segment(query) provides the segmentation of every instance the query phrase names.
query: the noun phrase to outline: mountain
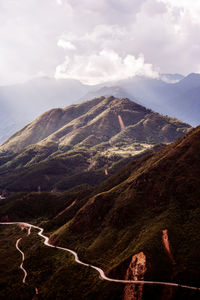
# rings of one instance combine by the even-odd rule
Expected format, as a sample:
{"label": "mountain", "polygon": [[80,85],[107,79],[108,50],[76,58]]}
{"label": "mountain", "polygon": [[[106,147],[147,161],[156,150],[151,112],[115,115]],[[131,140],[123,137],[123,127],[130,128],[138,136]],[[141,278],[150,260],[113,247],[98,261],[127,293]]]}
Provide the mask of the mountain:
{"label": "mountain", "polygon": [[[86,263],[101,267],[110,278],[144,280],[164,282],[173,282],[190,286],[198,286],[200,273],[199,254],[200,241],[199,236],[199,199],[200,187],[199,183],[200,169],[199,153],[200,149],[200,127],[197,127],[176,142],[168,145],[158,153],[151,153],[138,160],[134,160],[94,188],[82,190],[75,192],[67,192],[63,195],[50,193],[37,193],[14,195],[2,204],[0,214],[1,218],[24,220],[32,220],[43,225],[50,236],[50,242],[55,245],[69,248],[77,251],[80,259]],[[26,253],[26,263],[30,276],[29,286],[21,289],[21,293],[33,293],[33,287],[37,286],[43,298],[50,299],[58,297],[62,299],[116,299],[161,299],[199,299],[199,291],[185,288],[151,285],[125,285],[118,283],[113,283],[100,280],[96,272],[87,267],[75,264],[70,255],[65,255],[58,250],[41,246],[41,241],[36,240],[35,234],[31,237],[24,236],[23,248]],[[7,229],[7,235],[2,233],[3,247],[1,254],[1,262],[5,257],[9,237],[20,237],[20,229]],[[2,275],[2,290],[7,296],[12,294],[12,289],[6,290],[7,283]],[[11,282],[11,286],[19,288],[19,281]],[[7,265],[2,265],[1,271],[8,276],[6,272]]]}
{"label": "mountain", "polygon": [[63,109],[54,109],[45,113],[21,130],[16,133],[0,146],[0,172],[1,176],[0,181],[0,188],[4,190],[13,191],[36,191],[40,185],[42,190],[51,190],[55,188],[61,190],[83,184],[96,184],[105,179],[105,173],[109,172],[113,173],[121,164],[121,159],[125,159],[126,163],[128,158],[148,149],[153,145],[160,143],[168,143],[177,139],[187,133],[191,128],[189,125],[174,119],[160,115],[126,98],[116,98],[112,97],[101,97],[76,105],[72,105]]}
{"label": "mountain", "polygon": [[198,96],[198,92],[200,89],[200,74],[192,73],[185,77],[178,74],[163,74],[157,79],[153,79],[141,76],[136,76],[128,79],[115,82],[108,82],[103,88],[98,86],[93,88],[91,94],[89,93],[80,99],[86,99],[85,96],[98,96],[101,90],[108,96],[110,91],[115,92],[117,86],[122,97],[127,97],[132,100],[137,99],[136,102],[162,114],[171,116],[177,118],[194,126],[200,125],[199,111],[200,109],[200,101]]}
{"label": "mountain", "polygon": [[[115,98],[112,96],[106,98],[102,97],[77,105],[73,105],[62,109],[55,109],[48,111],[4,142],[0,148],[0,152],[17,152],[29,145],[37,143],[44,146],[53,143],[58,147],[73,147],[81,143],[82,145],[87,144],[93,146],[100,143],[109,141],[115,144],[118,142],[126,142],[128,138],[130,141],[159,143],[160,142],[170,142],[180,137],[187,132],[190,126],[178,120],[160,115],[126,98]],[[120,124],[119,117],[122,121],[125,124]],[[119,127],[124,125],[124,128]]]}
{"label": "mountain", "polygon": [[[109,184],[104,186],[104,190],[91,197],[76,213],[72,219],[60,228],[52,235],[51,239],[58,244],[67,245],[74,249],[78,249],[85,260],[103,266],[107,273],[118,278],[124,278],[126,270],[133,256],[141,252],[145,254],[147,262],[145,279],[152,280],[158,279],[164,281],[182,282],[198,286],[198,278],[200,273],[199,254],[197,250],[200,246],[199,231],[200,225],[198,216],[199,212],[199,185],[198,181],[200,166],[199,160],[200,142],[200,126],[182,139],[168,146],[160,152],[135,162],[131,163],[110,179]],[[163,229],[168,230],[172,254],[171,258],[167,256],[162,243],[162,233]],[[179,299],[174,289],[174,299]],[[153,299],[162,299],[157,294]],[[74,239],[81,236],[77,243]],[[147,298],[148,292],[144,290]],[[122,174],[120,179],[118,174]]]}
{"label": "mountain", "polygon": [[199,74],[192,73],[185,77],[179,74],[161,74],[158,79],[153,79],[140,76],[136,76],[128,79],[115,82],[109,82],[91,86],[83,84],[76,80],[64,79],[66,80],[57,80],[45,77],[33,79],[23,84],[19,84],[14,86],[0,86],[0,103],[1,107],[0,118],[1,122],[0,135],[0,143],[4,141],[15,132],[20,129],[39,115],[47,110],[58,107],[66,107],[66,105],[83,102],[87,99],[93,99],[94,97],[109,96],[128,98],[155,111],[163,114],[175,117],[194,126],[198,125],[200,121],[198,113],[199,109],[199,104],[198,91],[200,88],[200,83]]}
{"label": "mountain", "polygon": [[[166,147],[160,152],[131,163],[122,169],[105,183],[95,194],[90,197],[79,210],[74,213],[74,217],[69,217],[65,214],[66,222],[52,234],[51,239],[53,243],[77,249],[84,260],[101,266],[111,276],[117,278],[124,278],[133,257],[142,252],[146,258],[146,271],[143,279],[148,280],[170,281],[198,286],[200,273],[199,254],[198,250],[200,245],[199,232],[200,225],[199,218],[199,177],[200,163],[199,159],[200,143],[200,126],[185,137]],[[153,292],[144,285],[144,299],[166,299],[166,291],[162,289]],[[178,291],[174,288],[171,292],[171,299],[198,299],[199,292],[187,295],[187,291]],[[166,253],[162,240],[163,230],[168,230],[168,237],[170,245],[171,256]],[[56,225],[56,221],[50,221],[49,228]],[[129,279],[133,278],[130,272]]]}
{"label": "mountain", "polygon": [[175,84],[175,86],[183,89],[182,91],[184,92],[190,89],[199,87],[200,83],[200,74],[195,73],[191,73],[185,77],[181,80]]}

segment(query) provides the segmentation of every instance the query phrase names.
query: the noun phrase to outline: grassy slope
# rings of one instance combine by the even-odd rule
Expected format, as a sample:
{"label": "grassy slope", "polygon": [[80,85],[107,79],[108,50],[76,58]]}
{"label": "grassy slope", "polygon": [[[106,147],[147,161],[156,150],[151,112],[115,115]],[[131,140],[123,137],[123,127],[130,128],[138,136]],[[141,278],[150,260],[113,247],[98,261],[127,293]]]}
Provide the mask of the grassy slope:
{"label": "grassy slope", "polygon": [[[44,246],[34,230],[29,237],[16,226],[0,226],[0,237],[2,244],[0,255],[1,260],[0,295],[0,299],[34,299],[66,299],[111,299],[115,300],[119,299],[123,289],[123,285],[109,283],[99,280],[98,275],[94,270],[86,268],[75,263],[72,255],[66,252],[54,249]],[[19,245],[25,254],[24,268],[27,270],[28,274],[25,285],[22,283],[23,273],[19,268],[21,261],[21,256],[15,247],[15,242],[19,237],[23,237]],[[39,294],[37,297],[35,294],[35,287],[37,287]]]}
{"label": "grassy slope", "polygon": [[200,246],[199,235],[200,222],[199,217],[199,192],[200,162],[198,154],[200,150],[200,128],[198,128],[185,138],[167,147],[160,153],[132,165],[132,172],[130,177],[114,188],[91,198],[88,202],[76,215],[72,220],[56,231],[52,238],[56,242],[66,245],[78,250],[81,256],[86,260],[102,266],[107,271],[119,276],[124,276],[119,270],[121,265],[134,254],[140,251],[145,252],[149,266],[145,279],[170,280],[172,275],[172,266],[164,251],[161,241],[162,229],[168,228],[173,255],[177,263],[176,268],[177,273],[172,280],[198,286],[200,270],[198,250]]}
{"label": "grassy slope", "polygon": [[[163,142],[171,142],[186,133],[190,128],[190,126],[174,119],[159,115],[127,99],[110,97],[107,98],[101,97],[83,103],[78,105],[71,106],[64,109],[54,109],[44,114],[7,140],[0,148],[0,190],[7,191],[8,193],[25,191],[26,192],[37,191],[39,185],[42,191],[47,191],[56,190],[63,191],[76,185],[77,177],[79,177],[79,184],[97,184],[104,180],[104,169],[108,168],[111,174],[116,168],[115,163],[126,157],[132,156],[149,147],[153,144]],[[125,123],[125,129],[121,130],[118,118],[119,113]]]}
{"label": "grassy slope", "polygon": [[[97,196],[92,188],[83,195],[81,191],[72,195],[68,199],[72,202],[76,197],[78,204],[54,221],[43,223],[48,231],[54,233],[50,238],[55,242],[73,249],[77,250],[83,260],[100,266],[114,277],[123,278],[132,255],[143,250],[147,256],[148,268],[146,279],[173,281],[198,286],[200,273],[199,254],[200,243],[198,238],[200,225],[199,218],[199,200],[200,188],[199,184],[200,166],[199,154],[200,146],[200,128],[197,128],[186,137],[173,144],[168,146],[160,153],[148,156],[138,161],[134,161],[96,188]],[[68,288],[60,298],[70,291],[73,299],[77,299],[78,295],[84,295],[85,299],[112,299],[111,294],[116,299],[122,297],[123,287],[100,282],[91,274],[82,273],[77,266],[69,264],[67,268],[68,276],[62,268],[53,274],[47,276],[48,280],[41,288],[48,297],[45,299],[52,299],[56,295],[47,287],[54,286],[55,280],[60,280],[57,293],[62,293],[62,287],[65,283]],[[161,242],[162,229],[169,229],[169,238],[171,243],[173,255],[177,263],[176,268],[177,273],[173,275],[172,265],[166,255]],[[198,299],[195,294],[189,291],[180,291],[174,294],[174,299]],[[148,299],[151,293],[156,300],[155,290],[157,294],[157,299],[161,299],[162,289],[156,289],[150,290],[145,287],[144,299]],[[30,266],[38,265],[37,256],[31,263]],[[52,218],[52,209],[45,217]],[[84,278],[90,277],[89,287]],[[35,216],[39,217],[44,213],[37,212]],[[55,259],[61,260],[58,254]],[[40,256],[45,258],[45,252]],[[77,278],[82,277],[81,283]],[[102,295],[102,291],[109,294]],[[30,253],[30,259],[34,251]]]}
{"label": "grassy slope", "polygon": [[[106,177],[103,169],[108,168],[109,174],[113,174],[118,169],[130,161],[144,155],[149,152],[156,151],[165,146],[164,144],[160,144],[144,151],[141,147],[141,153],[126,157],[120,154],[111,154],[103,153],[103,149],[107,147],[102,145],[92,149],[80,148],[63,153],[58,151],[41,161],[39,160],[47,156],[50,150],[49,150],[44,153],[38,147],[32,146],[23,153],[7,162],[5,165],[0,167],[0,189],[9,192],[25,192],[38,191],[39,185],[42,191],[50,191],[52,190],[65,191],[78,185],[85,184],[94,186],[105,180]],[[128,147],[134,151],[134,145]],[[120,145],[118,149],[124,149]],[[27,164],[27,158],[29,162]]]}

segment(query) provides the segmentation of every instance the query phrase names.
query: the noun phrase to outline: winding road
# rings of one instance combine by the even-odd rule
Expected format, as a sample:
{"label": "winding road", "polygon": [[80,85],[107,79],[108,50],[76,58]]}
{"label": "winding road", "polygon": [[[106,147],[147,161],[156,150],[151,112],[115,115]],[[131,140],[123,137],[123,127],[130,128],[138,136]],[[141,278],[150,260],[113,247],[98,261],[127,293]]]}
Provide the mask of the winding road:
{"label": "winding road", "polygon": [[22,262],[20,266],[20,267],[24,273],[24,276],[22,282],[25,283],[27,275],[27,273],[25,269],[23,267],[24,258],[25,258],[24,254],[21,249],[20,249],[18,245],[19,245],[19,243],[22,238],[19,238],[16,243],[16,247],[19,252],[21,253],[22,257]]}
{"label": "winding road", "polygon": [[[44,244],[49,247],[58,249],[66,251],[72,254],[73,255],[76,262],[84,266],[89,267],[97,271],[100,275],[100,279],[112,282],[127,284],[128,283],[133,284],[131,283],[138,284],[159,285],[174,287],[179,287],[192,290],[199,290],[200,292],[200,288],[174,283],[168,282],[150,281],[126,280],[114,279],[106,276],[104,272],[101,268],[82,262],[79,258],[76,252],[70,249],[62,247],[51,245],[49,242],[49,237],[48,237],[43,234],[44,229],[35,225],[29,224],[30,223],[18,222],[0,222],[0,225],[15,225],[22,224],[30,228],[34,228],[38,230],[38,235],[44,239]],[[20,267],[22,266],[22,269],[23,267],[24,254],[18,247],[18,249],[22,254],[22,263]],[[26,277],[27,276],[24,276],[24,281]],[[19,243],[20,239],[17,242]],[[24,273],[27,272],[23,269],[25,271]],[[15,245],[18,246],[18,245],[19,244]]]}

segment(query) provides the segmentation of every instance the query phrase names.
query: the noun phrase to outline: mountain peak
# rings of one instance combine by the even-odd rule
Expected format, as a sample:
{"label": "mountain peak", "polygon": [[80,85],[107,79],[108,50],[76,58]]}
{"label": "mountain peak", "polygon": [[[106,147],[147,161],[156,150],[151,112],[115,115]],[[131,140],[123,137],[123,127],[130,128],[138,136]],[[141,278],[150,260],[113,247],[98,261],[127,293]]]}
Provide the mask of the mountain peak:
{"label": "mountain peak", "polygon": [[113,143],[124,142],[133,143],[134,141],[151,143],[170,142],[184,135],[191,127],[175,119],[168,118],[153,112],[127,98],[117,98],[113,96],[105,97],[94,98],[95,99],[83,102],[84,103],[69,106],[63,109],[53,109],[45,113],[10,138],[0,147],[0,151],[18,152],[27,146],[38,143],[43,146],[53,142],[58,146],[73,147],[84,143],[84,140],[92,136],[96,136],[97,140],[103,142],[109,142]]}
{"label": "mountain peak", "polygon": [[185,77],[180,81],[185,82],[187,82],[185,81],[193,83],[193,85],[196,84],[200,84],[200,74],[196,73],[191,73]]}

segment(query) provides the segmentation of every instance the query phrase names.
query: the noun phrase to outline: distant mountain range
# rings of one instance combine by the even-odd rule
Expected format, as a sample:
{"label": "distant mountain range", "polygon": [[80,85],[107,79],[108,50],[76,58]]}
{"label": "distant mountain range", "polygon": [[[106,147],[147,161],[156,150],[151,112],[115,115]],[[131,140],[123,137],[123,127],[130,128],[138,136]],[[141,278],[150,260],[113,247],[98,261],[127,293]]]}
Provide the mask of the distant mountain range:
{"label": "distant mountain range", "polygon": [[[65,189],[75,185],[85,183],[90,184],[91,180],[95,182],[94,177],[99,182],[105,176],[104,169],[112,169],[116,170],[117,164],[121,159],[133,156],[147,149],[153,145],[160,143],[169,143],[181,137],[191,129],[190,125],[169,117],[165,117],[146,108],[126,98],[116,98],[112,96],[108,97],[101,97],[75,105],[69,106],[63,109],[55,109],[48,111],[29,124],[21,130],[17,132],[0,146],[0,172],[1,176],[0,183],[0,187],[11,191],[22,190],[37,190],[39,185],[44,190],[50,190],[54,188]],[[79,180],[75,179],[77,174]],[[80,173],[84,173],[81,178]],[[73,180],[70,176],[75,176]]]}
{"label": "distant mountain range", "polygon": [[[136,102],[164,115],[168,115],[172,117],[175,117],[194,126],[200,125],[200,117],[199,113],[200,109],[200,99],[199,95],[200,85],[200,74],[193,73],[183,78],[180,76],[167,74],[167,78],[172,78],[171,81],[166,82],[160,79],[153,79],[141,77],[137,76],[129,79],[106,85],[110,88],[115,84],[114,91],[115,93],[116,87],[121,88],[120,95],[125,92],[131,100],[135,99]],[[102,88],[96,91],[97,97],[101,91],[102,93]],[[176,80],[172,80],[174,78],[182,78],[178,81]],[[106,94],[108,95],[108,90],[105,89]],[[92,95],[95,96],[95,91],[93,91]],[[89,95],[88,93],[85,98]]]}
{"label": "distant mountain range", "polygon": [[37,117],[40,114],[52,108],[63,107],[72,104],[79,103],[85,100],[89,100],[95,97],[104,96],[126,97],[136,102],[165,115],[175,117],[194,126],[200,124],[200,119],[199,115],[200,107],[199,93],[200,87],[200,74],[191,74],[183,78],[183,76],[178,74],[164,74],[158,79],[151,79],[137,76],[129,79],[116,82],[107,82],[109,83],[94,86],[84,85],[75,80],[58,80],[47,78],[37,78],[26,83],[13,86],[0,86],[0,108],[1,106],[0,117],[1,122],[0,131],[0,142],[3,142],[7,138]]}
{"label": "distant mountain range", "polygon": [[165,74],[161,74],[160,77],[161,80],[168,83],[174,83],[178,82],[184,78],[184,76],[180,74],[171,74],[167,73]]}

